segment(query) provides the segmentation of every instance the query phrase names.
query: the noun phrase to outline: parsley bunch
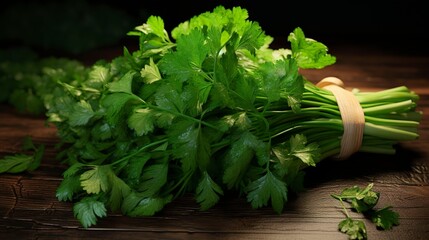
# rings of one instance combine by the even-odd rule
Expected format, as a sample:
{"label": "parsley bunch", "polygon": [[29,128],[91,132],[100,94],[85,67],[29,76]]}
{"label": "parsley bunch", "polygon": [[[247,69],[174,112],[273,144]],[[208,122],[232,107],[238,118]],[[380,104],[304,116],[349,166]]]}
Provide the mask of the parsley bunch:
{"label": "parsley bunch", "polygon": [[[43,97],[48,121],[56,125],[61,140],[58,158],[69,166],[55,195],[61,201],[74,201],[73,212],[84,227],[90,227],[112,210],[130,216],[150,216],[162,210],[165,206],[186,193],[193,193],[202,211],[214,207],[227,190],[246,197],[254,209],[270,205],[276,212],[281,213],[291,191],[300,191],[303,187],[304,169],[339,153],[343,126],[336,101],[332,93],[317,87],[299,73],[299,69],[319,69],[335,63],[336,58],[328,53],[326,45],[304,36],[302,29],[296,28],[288,37],[292,49],[270,49],[271,37],[266,35],[257,22],[248,20],[248,11],[239,7],[229,9],[219,6],[212,11],[203,13],[180,24],[169,33],[165,30],[162,18],[153,16],[128,34],[139,38],[139,50],[130,52],[124,47],[124,54],[110,61],[99,61],[72,78],[58,69],[51,69],[48,78],[57,85]],[[364,110],[366,119],[363,142],[360,151],[389,154],[394,154],[393,145],[399,141],[416,139],[421,113],[416,111],[417,95],[404,86],[373,93],[355,92]]]}
{"label": "parsley bunch", "polygon": [[79,61],[66,58],[51,57],[47,58],[40,58],[33,51],[23,48],[15,48],[13,49],[0,51],[0,83],[2,87],[0,89],[0,103],[7,103],[14,107],[19,113],[34,115],[43,116],[51,105],[50,102],[54,101],[52,91],[59,86],[58,82],[67,83],[77,78],[84,77],[88,69]]}

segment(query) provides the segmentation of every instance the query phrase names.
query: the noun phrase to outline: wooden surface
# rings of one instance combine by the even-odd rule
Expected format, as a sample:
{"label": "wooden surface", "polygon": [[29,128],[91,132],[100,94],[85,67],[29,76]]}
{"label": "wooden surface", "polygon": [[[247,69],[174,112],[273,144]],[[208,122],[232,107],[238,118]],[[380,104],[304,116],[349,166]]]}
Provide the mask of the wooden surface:
{"label": "wooden surface", "polygon": [[[356,87],[362,90],[379,90],[404,85],[418,93],[421,97],[418,106],[425,114],[421,123],[419,140],[401,143],[397,148],[397,153],[392,156],[359,153],[342,162],[324,161],[315,168],[308,169],[305,184],[307,190],[296,196],[291,196],[282,214],[278,215],[269,208],[255,210],[243,199],[232,196],[225,196],[217,206],[206,212],[200,212],[192,196],[186,196],[171,204],[154,217],[131,218],[111,213],[94,227],[83,229],[73,215],[71,203],[58,201],[55,196],[55,191],[61,180],[61,174],[66,168],[54,159],[55,155],[56,131],[54,127],[46,127],[44,117],[29,117],[18,114],[7,106],[0,106],[0,156],[18,153],[23,136],[31,135],[36,143],[46,144],[46,153],[40,168],[31,173],[0,175],[0,239],[212,239],[347,239],[347,235],[337,231],[337,225],[344,217],[338,201],[332,198],[329,194],[338,193],[344,188],[358,185],[363,187],[371,182],[375,183],[374,190],[381,193],[380,206],[391,205],[400,215],[400,224],[389,231],[379,231],[367,220],[368,239],[395,239],[408,240],[428,239],[429,230],[429,121],[426,114],[429,110],[429,57],[425,55],[415,55],[403,53],[385,52],[378,49],[339,46],[330,48],[331,53],[337,57],[337,64],[318,71],[302,71],[306,77],[315,82],[326,76],[336,76],[344,80],[348,88]],[[351,214],[361,219],[361,215]]]}

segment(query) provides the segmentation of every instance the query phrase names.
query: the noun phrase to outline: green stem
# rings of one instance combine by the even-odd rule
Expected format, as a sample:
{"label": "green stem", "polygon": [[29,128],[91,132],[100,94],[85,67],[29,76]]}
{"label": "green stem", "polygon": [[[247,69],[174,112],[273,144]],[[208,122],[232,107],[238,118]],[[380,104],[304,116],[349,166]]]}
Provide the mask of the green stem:
{"label": "green stem", "polygon": [[414,132],[397,129],[387,126],[373,124],[371,123],[365,123],[364,131],[364,135],[366,135],[373,136],[385,139],[399,141],[414,140],[418,138],[419,136],[418,134]]}
{"label": "green stem", "polygon": [[416,103],[410,100],[405,100],[407,101],[398,102],[387,104],[371,107],[369,107],[363,108],[364,113],[367,114],[384,114],[394,112],[400,112],[407,111],[416,107]]}
{"label": "green stem", "polygon": [[159,145],[168,141],[168,139],[163,139],[158,141],[152,142],[140,148],[136,151],[110,164],[111,165],[115,165],[122,162],[127,160],[133,157],[147,149],[154,146]]}
{"label": "green stem", "polygon": [[211,128],[218,130],[220,129],[216,126],[206,122],[199,119],[194,118],[188,115],[175,111],[174,111],[156,106],[151,104],[146,103],[145,105],[150,108],[156,110],[166,112],[186,119]]}

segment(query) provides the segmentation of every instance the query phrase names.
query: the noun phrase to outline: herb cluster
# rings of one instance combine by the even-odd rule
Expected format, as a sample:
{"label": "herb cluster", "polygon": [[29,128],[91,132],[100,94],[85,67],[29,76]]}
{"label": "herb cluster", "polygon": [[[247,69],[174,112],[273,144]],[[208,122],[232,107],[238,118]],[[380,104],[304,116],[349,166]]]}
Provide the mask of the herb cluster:
{"label": "herb cluster", "polygon": [[[165,30],[162,18],[153,16],[128,34],[139,38],[139,50],[131,53],[124,47],[124,54],[110,61],[100,61],[89,67],[66,71],[60,67],[46,67],[41,74],[50,87],[40,90],[48,121],[56,125],[61,140],[58,158],[70,167],[63,174],[64,178],[55,195],[61,201],[72,201],[74,214],[84,227],[90,227],[110,211],[116,211],[128,216],[150,216],[162,210],[165,206],[186,193],[193,193],[202,211],[214,207],[227,190],[244,196],[254,208],[270,206],[280,214],[288,198],[288,192],[303,190],[304,168],[316,166],[319,161],[339,154],[343,125],[335,98],[329,91],[318,88],[299,73],[299,69],[320,69],[335,63],[336,58],[328,53],[326,45],[304,36],[302,29],[296,28],[288,37],[292,49],[270,49],[271,37],[266,35],[257,22],[248,20],[248,11],[239,7],[229,9],[219,6],[211,12],[205,12],[180,24],[169,33]],[[416,110],[418,95],[403,86],[377,92],[354,92],[364,110],[366,120],[363,141],[360,151],[373,153],[394,154],[396,142],[416,139],[421,113]]]}

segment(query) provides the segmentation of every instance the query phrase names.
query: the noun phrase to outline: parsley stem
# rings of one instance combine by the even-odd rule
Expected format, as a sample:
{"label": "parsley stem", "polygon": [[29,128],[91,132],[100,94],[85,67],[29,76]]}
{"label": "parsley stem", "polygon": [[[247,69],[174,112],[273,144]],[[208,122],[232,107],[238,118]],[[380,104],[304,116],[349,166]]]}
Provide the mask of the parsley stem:
{"label": "parsley stem", "polygon": [[149,148],[155,146],[159,145],[168,141],[168,139],[161,139],[161,140],[153,142],[150,143],[141,147],[137,150],[134,152],[129,154],[122,158],[111,163],[110,165],[115,165],[131,158]]}
{"label": "parsley stem", "polygon": [[216,126],[206,122],[199,119],[194,118],[188,115],[175,111],[174,111],[156,106],[151,104],[146,103],[145,105],[150,108],[153,109],[160,111],[163,111],[180,117],[190,120],[199,124],[204,125],[213,129],[218,130],[220,129]]}
{"label": "parsley stem", "polygon": [[347,209],[346,208],[346,207],[343,200],[341,199],[343,198],[339,198],[339,200],[343,209],[343,211],[347,218],[350,218],[350,216]]}

